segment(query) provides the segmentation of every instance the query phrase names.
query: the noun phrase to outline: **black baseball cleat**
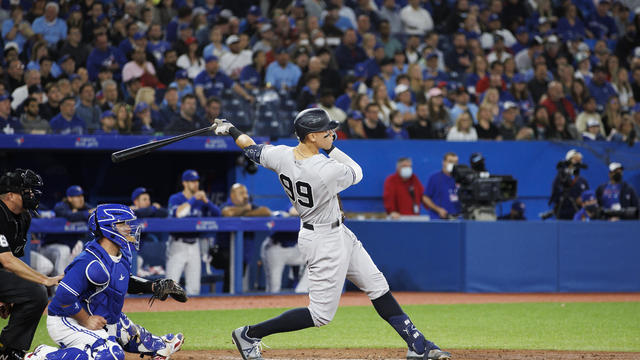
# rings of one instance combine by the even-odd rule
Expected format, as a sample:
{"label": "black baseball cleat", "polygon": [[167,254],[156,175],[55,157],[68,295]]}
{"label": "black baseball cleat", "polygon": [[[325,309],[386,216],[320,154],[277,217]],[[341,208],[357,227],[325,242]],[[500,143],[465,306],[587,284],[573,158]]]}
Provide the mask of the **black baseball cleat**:
{"label": "black baseball cleat", "polygon": [[26,354],[26,351],[22,350],[10,349],[7,348],[0,351],[0,360],[23,360]]}

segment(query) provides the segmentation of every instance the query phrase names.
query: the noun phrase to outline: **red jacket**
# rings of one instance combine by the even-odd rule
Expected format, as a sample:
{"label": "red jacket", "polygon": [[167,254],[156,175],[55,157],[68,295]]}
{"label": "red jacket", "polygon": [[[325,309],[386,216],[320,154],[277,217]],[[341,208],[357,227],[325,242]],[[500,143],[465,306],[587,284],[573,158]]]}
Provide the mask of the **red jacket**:
{"label": "red jacket", "polygon": [[[414,212],[414,204],[418,205],[418,211],[421,204],[421,199],[425,189],[415,174],[405,181],[401,178],[397,172],[396,172],[386,178],[384,183],[383,200],[386,213],[397,212],[403,215],[416,215]],[[410,187],[413,186],[413,199],[410,193]]]}
{"label": "red jacket", "polygon": [[[572,123],[575,122],[576,115],[573,106],[569,100],[565,97],[560,100],[565,110],[565,112],[568,116],[568,122]],[[540,104],[546,108],[549,115],[549,122],[553,124],[553,114],[559,110],[555,103],[551,101],[552,100],[548,97]]]}

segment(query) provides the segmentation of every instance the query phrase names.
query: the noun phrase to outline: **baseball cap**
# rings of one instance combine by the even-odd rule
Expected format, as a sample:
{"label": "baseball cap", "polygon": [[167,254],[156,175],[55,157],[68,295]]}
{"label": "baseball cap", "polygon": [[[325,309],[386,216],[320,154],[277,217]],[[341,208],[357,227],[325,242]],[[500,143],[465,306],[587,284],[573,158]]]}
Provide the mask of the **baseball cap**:
{"label": "baseball cap", "polygon": [[255,16],[259,16],[261,15],[261,11],[259,7],[255,5],[253,5],[249,8],[248,13],[249,14]]}
{"label": "baseball cap", "polygon": [[359,120],[363,119],[363,116],[361,112],[357,110],[353,110],[348,113],[348,117],[351,118],[356,119],[354,120]]}
{"label": "baseball cap", "polygon": [[0,101],[11,100],[12,100],[11,96],[9,94],[5,93],[6,94],[0,94]]}
{"label": "baseball cap", "polygon": [[525,83],[527,82],[525,77],[524,75],[520,73],[516,73],[513,78],[512,81],[514,83]]}
{"label": "baseball cap", "polygon": [[600,122],[596,119],[590,118],[592,119],[588,119],[587,123],[587,127],[591,127],[598,126],[598,127],[600,126]]}
{"label": "baseball cap", "polygon": [[495,21],[499,21],[500,19],[498,15],[494,13],[490,15],[488,19],[489,22]]}
{"label": "baseball cap", "polygon": [[192,16],[196,16],[203,15],[207,14],[207,10],[205,8],[198,6],[199,7],[195,7],[192,12]]}
{"label": "baseball cap", "polygon": [[516,211],[521,214],[523,214],[526,208],[524,203],[520,201],[514,201],[512,204],[511,209]]}
{"label": "baseball cap", "polygon": [[566,159],[567,161],[574,157],[575,155],[579,155],[582,156],[582,154],[576,150],[575,149],[571,149],[566,153],[565,157],[565,161]]}
{"label": "baseball cap", "polygon": [[182,175],[182,181],[194,181],[199,180],[199,176],[197,172],[197,171],[190,169],[186,170],[185,170]]}
{"label": "baseball cap", "polygon": [[612,172],[618,170],[616,169],[621,169],[623,170],[624,168],[621,163],[617,162],[611,162],[609,165],[609,171]]}
{"label": "baseball cap", "polygon": [[588,55],[586,53],[582,52],[578,52],[575,57],[577,63],[579,63],[587,59],[588,59]]}
{"label": "baseball cap", "polygon": [[519,35],[523,33],[528,33],[527,28],[524,26],[519,26],[516,30],[516,35]]}
{"label": "baseball cap", "polygon": [[263,33],[268,31],[272,29],[272,26],[268,23],[263,24],[260,28],[260,32]]}
{"label": "baseball cap", "polygon": [[76,4],[72,6],[71,7],[69,10],[70,13],[73,12],[81,11],[82,10],[80,5]]}
{"label": "baseball cap", "polygon": [[596,199],[595,192],[592,190],[585,190],[581,195],[581,200],[584,202],[594,200]]}
{"label": "baseball cap", "polygon": [[555,35],[551,35],[546,39],[547,41],[547,43],[558,43],[558,37]]}
{"label": "baseball cap", "polygon": [[505,111],[513,108],[517,108],[517,106],[514,102],[510,101],[505,101],[503,105],[503,110],[505,110]]}
{"label": "baseball cap", "polygon": [[148,192],[146,188],[144,187],[136,187],[138,188],[134,189],[131,195],[131,199],[132,203],[134,201],[141,195]]}
{"label": "baseball cap", "polygon": [[409,90],[409,88],[407,85],[403,84],[400,84],[395,87],[394,92],[396,96],[399,95],[399,94]]}
{"label": "baseball cap", "polygon": [[205,63],[208,63],[212,61],[218,61],[218,57],[214,55],[210,54],[206,56],[205,55],[204,61],[205,59]]}
{"label": "baseball cap", "polygon": [[187,45],[191,45],[191,44],[196,42],[198,40],[194,37],[192,36],[185,39],[185,44]]}
{"label": "baseball cap", "polygon": [[190,27],[189,24],[180,24],[179,26],[179,30],[184,30],[189,28]]}
{"label": "baseball cap", "polygon": [[188,75],[186,70],[182,69],[176,72],[176,74],[175,78],[178,79],[183,79],[188,78]]}
{"label": "baseball cap", "polygon": [[149,109],[149,105],[148,104],[144,102],[140,102],[135,106],[134,113],[137,114],[146,110]]}
{"label": "baseball cap", "polygon": [[83,191],[81,187],[77,185],[73,185],[69,187],[68,187],[66,191],[66,195],[67,197],[78,196],[83,195]]}
{"label": "baseball cap", "polygon": [[226,40],[225,44],[228,46],[229,46],[240,41],[240,39],[237,35],[231,34]]}
{"label": "baseball cap", "polygon": [[146,36],[144,32],[138,32],[134,34],[133,39],[135,40],[139,40],[143,38],[145,38],[145,36]]}
{"label": "baseball cap", "polygon": [[287,51],[288,50],[284,47],[279,47],[275,49],[275,53],[278,54],[286,53]]}
{"label": "baseball cap", "polygon": [[539,26],[540,25],[547,23],[548,23],[548,19],[546,17],[542,16],[543,17],[539,17],[538,22]]}
{"label": "baseball cap", "polygon": [[6,52],[7,51],[10,49],[14,49],[17,51],[19,51],[19,46],[16,42],[10,41],[12,42],[7,42],[4,47],[4,51]]}
{"label": "baseball cap", "polygon": [[432,87],[427,93],[427,99],[429,99],[433,97],[442,96],[442,91],[441,89],[437,87]]}
{"label": "baseball cap", "polygon": [[427,60],[431,59],[435,57],[436,58],[438,57],[437,53],[433,52],[429,53],[426,57]]}
{"label": "baseball cap", "polygon": [[115,118],[115,114],[110,110],[107,110],[102,113],[101,118],[111,117]]}
{"label": "baseball cap", "polygon": [[71,57],[69,54],[65,54],[63,55],[59,58],[58,63],[60,65],[64,63],[66,61],[72,58]]}

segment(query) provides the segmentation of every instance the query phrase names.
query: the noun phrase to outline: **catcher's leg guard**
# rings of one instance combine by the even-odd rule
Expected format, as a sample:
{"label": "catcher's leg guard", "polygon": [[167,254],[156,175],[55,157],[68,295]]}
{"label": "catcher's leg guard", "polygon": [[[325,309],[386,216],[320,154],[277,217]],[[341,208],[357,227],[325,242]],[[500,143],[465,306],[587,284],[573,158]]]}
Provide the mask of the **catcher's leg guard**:
{"label": "catcher's leg guard", "polygon": [[95,342],[91,347],[92,360],[124,360],[125,356],[124,352],[122,348],[116,341],[115,337],[110,337],[107,339],[101,339]]}
{"label": "catcher's leg guard", "polygon": [[180,350],[184,342],[184,336],[181,334],[167,334],[159,337],[154,335],[140,325],[135,324],[129,320],[125,314],[121,314],[117,329],[118,337],[118,341],[126,352],[137,353],[144,355],[149,355],[159,359],[168,359],[174,353]]}

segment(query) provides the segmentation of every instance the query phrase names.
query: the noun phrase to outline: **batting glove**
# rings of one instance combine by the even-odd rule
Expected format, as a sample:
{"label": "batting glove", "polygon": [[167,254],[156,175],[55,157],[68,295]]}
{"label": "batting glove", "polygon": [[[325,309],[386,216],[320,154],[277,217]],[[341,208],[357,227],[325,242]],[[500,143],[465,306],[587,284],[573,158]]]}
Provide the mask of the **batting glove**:
{"label": "batting glove", "polygon": [[215,134],[219,136],[224,136],[229,135],[229,130],[233,127],[235,126],[225,119],[215,119],[214,122],[216,126],[215,130]]}

